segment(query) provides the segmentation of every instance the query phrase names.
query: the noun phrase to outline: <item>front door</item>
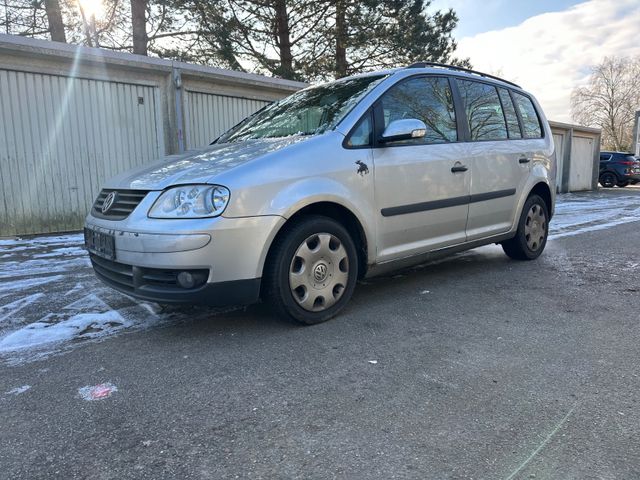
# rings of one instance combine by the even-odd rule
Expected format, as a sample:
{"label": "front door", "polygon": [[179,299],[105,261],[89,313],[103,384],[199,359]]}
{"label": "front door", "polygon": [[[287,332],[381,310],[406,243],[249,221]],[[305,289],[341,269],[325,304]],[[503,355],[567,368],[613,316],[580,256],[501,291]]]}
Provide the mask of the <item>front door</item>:
{"label": "front door", "polygon": [[390,88],[374,106],[377,139],[392,121],[403,119],[421,119],[428,128],[423,138],[376,144],[373,151],[375,169],[374,174],[378,240],[377,262],[382,262],[410,256],[447,246],[464,242],[470,190],[470,166],[464,162],[464,145],[458,142],[457,121],[451,86],[446,76],[433,76],[409,77]]}

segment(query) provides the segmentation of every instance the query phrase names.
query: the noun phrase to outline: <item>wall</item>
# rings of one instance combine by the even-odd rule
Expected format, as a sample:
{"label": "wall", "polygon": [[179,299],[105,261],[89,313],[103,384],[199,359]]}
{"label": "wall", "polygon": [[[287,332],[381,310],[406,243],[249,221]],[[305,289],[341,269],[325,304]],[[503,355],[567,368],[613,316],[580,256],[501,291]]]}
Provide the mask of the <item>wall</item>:
{"label": "wall", "polygon": [[556,187],[558,192],[563,193],[575,191],[593,190],[597,188],[599,167],[600,141],[601,131],[597,129],[556,122],[549,122],[552,130],[556,152],[557,169]]}
{"label": "wall", "polygon": [[304,87],[302,83],[133,55],[0,34],[0,236],[69,231],[81,228],[84,218],[104,181],[113,175],[165,155],[208,144],[221,133],[261,107]]}

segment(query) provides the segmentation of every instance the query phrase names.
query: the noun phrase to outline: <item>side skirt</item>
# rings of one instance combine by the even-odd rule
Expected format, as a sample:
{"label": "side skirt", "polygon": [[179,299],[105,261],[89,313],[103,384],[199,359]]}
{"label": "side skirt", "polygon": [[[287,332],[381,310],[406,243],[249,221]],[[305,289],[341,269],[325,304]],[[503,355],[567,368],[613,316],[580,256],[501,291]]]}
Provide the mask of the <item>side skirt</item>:
{"label": "side skirt", "polygon": [[494,243],[498,243],[513,238],[517,232],[508,232],[508,233],[450,246],[424,253],[376,264],[370,265],[365,276],[367,278],[383,275],[397,270],[423,264],[467,250]]}

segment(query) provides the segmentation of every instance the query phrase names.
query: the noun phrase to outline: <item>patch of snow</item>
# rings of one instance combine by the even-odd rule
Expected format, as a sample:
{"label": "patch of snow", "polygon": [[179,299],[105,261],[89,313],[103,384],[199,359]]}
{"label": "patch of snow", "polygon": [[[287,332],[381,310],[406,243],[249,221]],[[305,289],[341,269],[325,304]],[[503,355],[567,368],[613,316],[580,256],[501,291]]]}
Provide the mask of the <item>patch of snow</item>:
{"label": "patch of snow", "polygon": [[36,254],[32,255],[32,258],[50,258],[68,256],[77,256],[86,255],[86,251],[82,248],[78,247],[65,247],[56,249],[48,253]]}
{"label": "patch of snow", "polygon": [[64,296],[68,296],[74,294],[87,288],[86,285],[87,284],[80,283],[76,283],[76,285],[70,290],[65,293]]}
{"label": "patch of snow", "polygon": [[4,282],[0,282],[0,292],[4,293],[13,291],[18,290],[22,290],[62,280],[66,278],[65,276],[61,275],[56,275],[52,276],[20,279],[21,280],[12,280]]}
{"label": "patch of snow", "polygon": [[33,260],[6,262],[0,266],[0,279],[9,278],[14,278],[17,276],[22,276],[65,272],[76,269],[90,266],[90,261],[88,257],[84,256],[65,260],[37,259]]}
{"label": "patch of snow", "polygon": [[67,245],[76,243],[81,245],[84,241],[83,233],[73,233],[75,234],[62,235],[46,236],[27,238],[20,237],[12,239],[4,239],[0,240],[0,246],[29,245],[40,245],[38,246],[56,244]]}
{"label": "patch of snow", "polygon": [[623,224],[640,221],[639,197],[635,195],[611,195],[591,193],[587,194],[569,194],[559,195],[554,218],[550,223],[550,239],[566,237],[594,231],[606,229]]}
{"label": "patch of snow", "polygon": [[113,310],[103,313],[81,313],[56,323],[56,314],[49,314],[40,320],[25,326],[5,336],[0,339],[0,353],[8,353],[55,343],[70,341],[74,339],[93,339],[108,335],[133,325],[133,322],[122,317],[119,312]]}
{"label": "patch of snow", "polygon": [[5,395],[19,395],[25,392],[31,388],[31,386],[29,385],[22,385],[24,386],[17,387],[10,390],[5,393]]}
{"label": "patch of snow", "polygon": [[156,316],[161,313],[162,309],[161,305],[156,304],[152,304],[145,302],[140,302],[139,305],[142,309],[143,308],[153,315]]}
{"label": "patch of snow", "polygon": [[95,294],[90,294],[83,297],[79,300],[65,306],[63,309],[66,310],[81,312],[83,311],[106,312],[112,310],[110,306],[107,304]]}
{"label": "patch of snow", "polygon": [[0,322],[5,320],[19,311],[25,307],[44,297],[44,293],[36,293],[22,298],[5,305],[0,306]]}
{"label": "patch of snow", "polygon": [[373,364],[374,364],[374,365],[378,363],[378,361],[376,360],[369,360],[368,363]]}

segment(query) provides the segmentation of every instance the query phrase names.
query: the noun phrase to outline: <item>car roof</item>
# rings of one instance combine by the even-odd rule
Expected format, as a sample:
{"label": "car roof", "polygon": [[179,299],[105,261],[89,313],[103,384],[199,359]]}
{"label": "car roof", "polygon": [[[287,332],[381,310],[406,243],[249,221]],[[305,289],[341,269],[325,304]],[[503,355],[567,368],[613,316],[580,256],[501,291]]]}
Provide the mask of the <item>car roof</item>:
{"label": "car roof", "polygon": [[512,82],[493,75],[463,67],[452,65],[430,62],[418,62],[405,67],[380,70],[362,73],[335,80],[337,82],[348,79],[382,75],[390,76],[401,73],[405,74],[410,71],[417,73],[431,73],[439,74],[446,73],[454,76],[476,80],[480,79],[509,88],[516,88],[523,91],[522,87]]}
{"label": "car roof", "polygon": [[508,88],[515,88],[523,92],[522,87],[514,83],[496,76],[463,67],[452,65],[429,62],[418,62],[405,67],[401,67],[389,69],[378,70],[356,74],[330,81],[310,85],[306,88],[312,88],[333,83],[339,83],[350,79],[363,78],[374,76],[392,76],[398,74],[406,75],[408,73],[422,73],[441,74],[445,73],[453,76],[475,80],[482,80]]}
{"label": "car roof", "polygon": [[439,71],[446,70],[450,72],[453,72],[460,76],[464,76],[476,79],[480,77],[505,84],[522,90],[521,86],[512,82],[494,75],[482,72],[465,67],[454,65],[431,62],[417,62],[405,67],[407,69],[417,69],[435,71]]}

